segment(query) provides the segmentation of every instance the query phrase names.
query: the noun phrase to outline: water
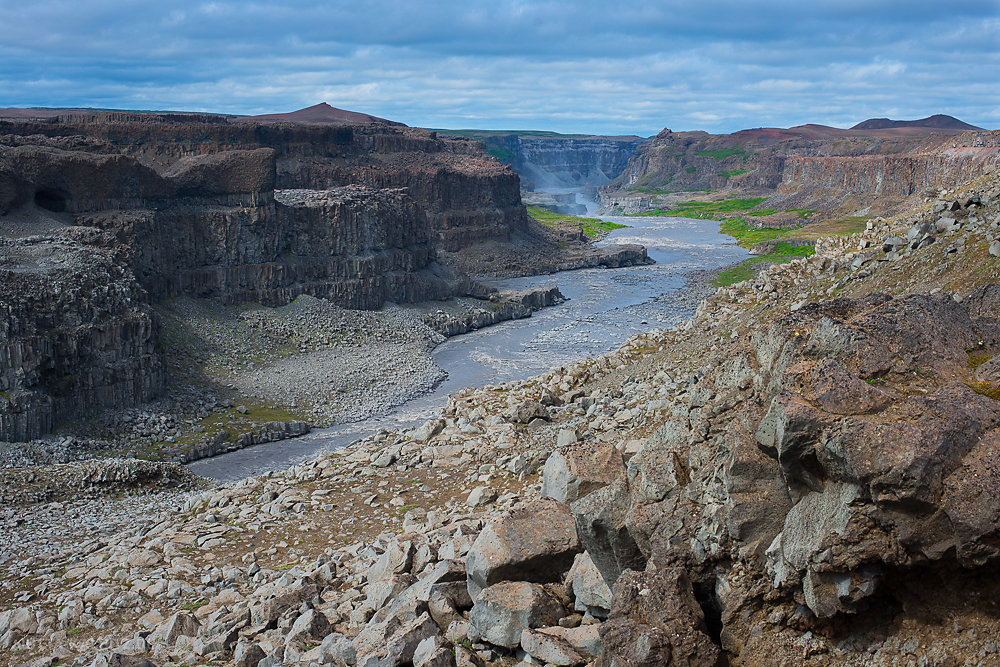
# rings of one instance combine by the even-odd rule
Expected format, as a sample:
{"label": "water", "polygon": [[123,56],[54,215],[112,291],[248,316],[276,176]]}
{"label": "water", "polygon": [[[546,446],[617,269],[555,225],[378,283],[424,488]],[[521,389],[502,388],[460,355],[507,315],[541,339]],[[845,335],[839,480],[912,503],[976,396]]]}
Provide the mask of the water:
{"label": "water", "polygon": [[667,328],[691,316],[697,304],[674,299],[690,271],[720,267],[745,258],[748,252],[734,244],[731,237],[719,234],[717,222],[684,218],[630,217],[601,217],[631,226],[611,232],[602,244],[636,243],[644,245],[656,265],[615,269],[590,269],[494,282],[494,286],[514,289],[557,284],[569,302],[543,310],[526,319],[503,323],[449,339],[437,347],[433,353],[436,363],[448,373],[448,378],[430,393],[406,403],[385,416],[317,431],[299,438],[261,445],[193,463],[188,467],[197,474],[226,481],[289,467],[324,452],[338,449],[381,428],[396,429],[418,424],[436,414],[444,405],[448,395],[463,389],[525,378],[579,359],[615,349],[633,334],[655,328]]}

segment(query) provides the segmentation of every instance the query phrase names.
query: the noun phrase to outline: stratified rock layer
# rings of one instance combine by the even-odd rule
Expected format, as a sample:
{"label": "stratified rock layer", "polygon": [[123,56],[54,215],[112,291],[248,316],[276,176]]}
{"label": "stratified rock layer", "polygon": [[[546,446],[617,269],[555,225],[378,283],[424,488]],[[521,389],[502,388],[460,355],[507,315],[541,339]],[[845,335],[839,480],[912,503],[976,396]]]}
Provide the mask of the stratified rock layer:
{"label": "stratified rock layer", "polygon": [[0,440],[24,440],[34,438],[66,420],[94,415],[98,410],[111,405],[130,406],[153,397],[163,387],[162,365],[155,349],[159,334],[144,294],[128,270],[115,263],[108,253],[68,241],[34,238],[19,243],[0,238]]}

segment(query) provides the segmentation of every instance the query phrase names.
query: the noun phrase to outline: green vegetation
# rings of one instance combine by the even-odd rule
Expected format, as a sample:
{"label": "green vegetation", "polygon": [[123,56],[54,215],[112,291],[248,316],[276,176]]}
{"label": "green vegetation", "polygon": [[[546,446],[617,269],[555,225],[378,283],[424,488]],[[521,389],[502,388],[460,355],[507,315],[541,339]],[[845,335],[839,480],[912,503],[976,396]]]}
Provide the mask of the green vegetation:
{"label": "green vegetation", "polygon": [[771,264],[785,262],[798,257],[808,257],[815,253],[811,246],[795,246],[789,243],[779,242],[773,251],[766,255],[752,257],[730,268],[719,272],[713,281],[714,286],[727,286],[750,279],[760,270]]}
{"label": "green vegetation", "polygon": [[734,155],[744,155],[745,151],[740,148],[725,148],[721,149],[713,149],[701,151],[696,154],[699,156],[711,157],[718,161],[721,161]]}
{"label": "green vegetation", "polygon": [[546,226],[554,228],[565,224],[574,225],[580,228],[588,238],[598,238],[612,230],[627,226],[594,218],[587,218],[560,214],[545,208],[531,206],[527,208],[528,214],[537,221]]}
{"label": "green vegetation", "polygon": [[694,166],[690,166],[685,168],[685,172],[691,174],[695,173],[698,169]]}
{"label": "green vegetation", "polygon": [[512,163],[515,157],[514,153],[504,145],[490,142],[486,146],[486,153],[505,163]]}
{"label": "green vegetation", "polygon": [[[785,209],[781,212],[790,213],[797,213],[799,217],[804,219],[809,217],[818,211],[811,209]],[[758,217],[772,215],[779,212],[777,209],[758,209],[760,210],[748,212],[748,215]]]}
{"label": "green vegetation", "polygon": [[638,214],[642,216],[659,216],[692,217],[713,219],[713,216],[724,213],[731,213],[747,211],[757,206],[766,200],[766,198],[747,198],[745,199],[729,199],[706,202],[696,201],[690,201],[677,204],[677,208],[670,210],[659,209]]}
{"label": "green vegetation", "polygon": [[735,170],[718,172],[718,175],[725,178],[729,178],[747,173],[748,170],[741,168]]}
{"label": "green vegetation", "polygon": [[733,218],[721,222],[720,232],[734,237],[742,248],[750,248],[759,243],[779,239],[794,229],[782,228],[756,227],[749,225],[741,218]]}
{"label": "green vegetation", "polygon": [[995,400],[1000,400],[1000,387],[988,381],[983,381],[981,382],[974,382],[966,383],[972,390],[979,394]]}

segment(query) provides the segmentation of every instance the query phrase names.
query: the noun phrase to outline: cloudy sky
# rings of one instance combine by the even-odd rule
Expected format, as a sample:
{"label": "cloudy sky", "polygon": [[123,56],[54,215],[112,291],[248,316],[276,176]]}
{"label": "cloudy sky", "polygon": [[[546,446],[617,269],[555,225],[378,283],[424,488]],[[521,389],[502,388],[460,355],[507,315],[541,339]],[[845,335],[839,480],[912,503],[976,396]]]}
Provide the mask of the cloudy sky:
{"label": "cloudy sky", "polygon": [[0,0],[0,106],[59,106],[191,110],[246,114],[288,111],[321,102],[430,128],[550,129],[563,132],[652,134],[665,127],[726,132],[750,127],[787,126],[814,122],[846,127],[872,116],[911,119],[944,112],[983,127],[1000,128],[1000,0],[846,0],[643,2],[469,0],[241,1]]}

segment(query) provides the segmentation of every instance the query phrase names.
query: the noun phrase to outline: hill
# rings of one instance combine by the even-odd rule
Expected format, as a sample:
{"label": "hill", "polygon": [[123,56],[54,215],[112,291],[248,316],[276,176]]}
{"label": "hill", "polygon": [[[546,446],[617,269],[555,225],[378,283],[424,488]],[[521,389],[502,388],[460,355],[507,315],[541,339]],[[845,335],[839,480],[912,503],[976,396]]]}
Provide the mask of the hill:
{"label": "hill", "polygon": [[249,116],[244,116],[234,119],[234,122],[279,122],[308,123],[312,124],[321,123],[381,124],[395,126],[405,126],[405,124],[367,114],[340,109],[323,102],[318,104],[292,112]]}
{"label": "hill", "polygon": [[893,120],[886,118],[869,119],[853,126],[851,130],[874,130],[894,128],[926,128],[965,131],[982,130],[983,128],[971,125],[951,116],[942,114],[937,114],[925,118],[911,121]]}

